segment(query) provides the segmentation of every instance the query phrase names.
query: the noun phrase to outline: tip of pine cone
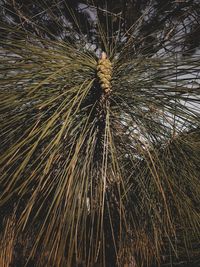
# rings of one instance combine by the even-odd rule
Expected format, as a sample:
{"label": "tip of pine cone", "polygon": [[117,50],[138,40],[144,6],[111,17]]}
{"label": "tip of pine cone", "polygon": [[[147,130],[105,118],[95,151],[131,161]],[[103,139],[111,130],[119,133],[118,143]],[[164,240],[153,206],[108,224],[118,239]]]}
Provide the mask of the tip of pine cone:
{"label": "tip of pine cone", "polygon": [[106,59],[107,58],[107,54],[104,52],[102,52],[101,57],[101,59]]}

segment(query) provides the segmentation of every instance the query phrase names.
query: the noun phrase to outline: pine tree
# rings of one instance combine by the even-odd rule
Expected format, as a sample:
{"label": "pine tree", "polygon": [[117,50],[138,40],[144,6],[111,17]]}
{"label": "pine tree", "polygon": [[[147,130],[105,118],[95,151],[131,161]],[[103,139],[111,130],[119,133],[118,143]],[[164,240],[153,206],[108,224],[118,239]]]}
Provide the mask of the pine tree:
{"label": "pine tree", "polygon": [[[1,22],[0,87],[0,173],[1,238],[0,262],[2,267],[13,266],[61,267],[70,266],[111,266],[135,266],[142,267],[187,261],[190,256],[195,262],[200,253],[197,247],[200,227],[199,207],[200,185],[199,181],[200,151],[200,119],[199,54],[189,49],[178,51],[184,40],[178,29],[165,33],[163,42],[155,43],[152,33],[142,36],[138,34],[138,30],[144,27],[146,14],[142,15],[129,29],[118,31],[112,28],[114,15],[107,12],[105,18],[108,23],[103,23],[97,17],[93,39],[91,31],[86,37],[79,24],[77,16],[72,9],[67,8],[77,28],[72,28],[63,40],[49,29],[38,24],[32,24],[32,30],[21,24],[10,25]],[[56,10],[47,10],[51,15],[55,25],[61,24],[56,18]]]}

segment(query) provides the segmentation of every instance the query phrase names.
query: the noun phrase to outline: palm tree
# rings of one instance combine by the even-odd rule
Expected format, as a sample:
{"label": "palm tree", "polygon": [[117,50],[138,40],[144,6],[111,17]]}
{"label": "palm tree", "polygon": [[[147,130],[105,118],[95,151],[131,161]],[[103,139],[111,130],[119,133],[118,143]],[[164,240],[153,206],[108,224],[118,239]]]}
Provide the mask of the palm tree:
{"label": "palm tree", "polygon": [[[53,266],[57,267],[74,266],[149,266],[172,263],[180,260],[187,261],[188,257],[198,259],[200,252],[197,247],[200,227],[199,207],[200,199],[199,169],[200,157],[200,127],[199,55],[187,50],[182,57],[177,50],[183,39],[179,37],[180,29],[167,37],[164,44],[159,44],[153,52],[147,44],[149,35],[141,38],[137,34],[139,26],[145,18],[144,14],[127,31],[109,33],[105,28],[112,29],[108,18],[106,25],[97,20],[95,36],[95,42],[102,46],[95,51],[92,45],[79,28],[78,37],[60,39],[39,25],[34,25],[34,31],[21,27],[1,23],[1,27],[0,106],[0,169],[1,243],[0,262],[2,266]],[[77,27],[78,21],[72,10],[69,9]],[[177,41],[177,48],[172,44]]]}

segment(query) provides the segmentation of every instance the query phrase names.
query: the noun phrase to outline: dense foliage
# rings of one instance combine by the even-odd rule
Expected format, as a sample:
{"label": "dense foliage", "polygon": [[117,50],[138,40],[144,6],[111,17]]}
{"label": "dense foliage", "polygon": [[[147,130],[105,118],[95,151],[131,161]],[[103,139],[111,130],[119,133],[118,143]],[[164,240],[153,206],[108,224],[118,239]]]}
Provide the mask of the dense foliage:
{"label": "dense foliage", "polygon": [[[199,245],[200,223],[200,131],[199,40],[198,1],[111,1],[107,2],[91,1],[55,1],[51,4],[41,1],[1,1],[0,49],[0,193],[1,221],[0,263],[2,267],[13,266],[61,267],[70,266],[111,266],[136,266],[141,267],[193,262],[197,266],[200,255]],[[105,65],[100,58],[104,50],[108,59]]]}

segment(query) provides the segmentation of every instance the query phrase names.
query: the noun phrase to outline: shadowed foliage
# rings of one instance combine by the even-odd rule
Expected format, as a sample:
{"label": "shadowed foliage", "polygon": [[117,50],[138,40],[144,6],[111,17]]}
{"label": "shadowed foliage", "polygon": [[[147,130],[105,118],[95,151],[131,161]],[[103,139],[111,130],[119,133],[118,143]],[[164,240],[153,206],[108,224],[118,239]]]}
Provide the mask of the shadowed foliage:
{"label": "shadowed foliage", "polygon": [[[16,15],[16,22],[8,23],[5,18],[0,25],[1,34],[0,47],[0,138],[0,194],[1,222],[0,263],[3,267],[14,266],[60,267],[71,266],[111,266],[135,266],[139,267],[164,265],[169,266],[181,262],[185,263],[192,260],[196,265],[200,256],[199,248],[200,214],[200,185],[199,181],[200,165],[200,120],[199,53],[195,46],[185,45],[185,40],[189,35],[183,32],[184,27],[177,22],[184,14],[188,19],[189,5],[173,22],[173,31],[163,34],[164,30],[156,33],[164,39],[158,43],[149,31],[142,35],[145,30],[146,16],[151,14],[151,9],[156,7],[148,2],[146,11],[138,16],[137,20],[125,22],[132,26],[126,27],[122,22],[125,18],[117,18],[120,27],[118,32],[112,25],[114,16],[108,8],[106,13],[94,2],[88,4],[96,16],[93,22],[87,21],[88,35],[84,33],[79,21],[78,4],[71,8],[66,4],[60,7],[57,2],[48,9],[44,1],[40,1],[28,12],[36,12],[40,16],[42,10],[48,13],[54,26],[43,24],[44,17],[32,23],[36,15],[30,14],[24,19],[24,6],[14,1],[5,9]],[[65,27],[57,19],[64,9],[72,21]],[[170,8],[163,4],[161,10]],[[100,12],[107,15],[102,20]],[[188,22],[187,27],[195,22]],[[60,38],[64,30],[64,38]],[[56,29],[59,24],[61,30]]]}

